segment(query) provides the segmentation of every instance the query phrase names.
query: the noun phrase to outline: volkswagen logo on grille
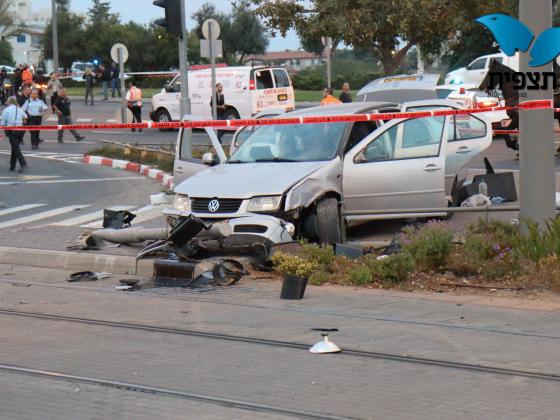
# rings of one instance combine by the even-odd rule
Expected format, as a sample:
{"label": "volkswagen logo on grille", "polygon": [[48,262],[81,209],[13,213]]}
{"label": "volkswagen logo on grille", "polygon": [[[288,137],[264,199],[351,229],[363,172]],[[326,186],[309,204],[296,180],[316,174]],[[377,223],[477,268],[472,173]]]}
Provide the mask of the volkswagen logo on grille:
{"label": "volkswagen logo on grille", "polygon": [[219,202],[217,199],[213,199],[209,202],[208,206],[208,210],[213,213],[217,211],[219,211],[218,210],[220,206]]}

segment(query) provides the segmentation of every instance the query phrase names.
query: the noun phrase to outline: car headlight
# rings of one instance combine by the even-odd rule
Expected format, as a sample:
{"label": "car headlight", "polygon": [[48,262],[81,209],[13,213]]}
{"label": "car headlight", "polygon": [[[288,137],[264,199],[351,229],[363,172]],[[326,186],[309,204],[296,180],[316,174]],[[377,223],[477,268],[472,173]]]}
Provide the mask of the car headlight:
{"label": "car headlight", "polygon": [[173,207],[175,210],[182,211],[190,211],[191,209],[190,200],[188,196],[182,195],[176,195],[173,202]]}
{"label": "car headlight", "polygon": [[281,202],[282,196],[261,196],[252,198],[248,206],[248,211],[253,212],[272,212],[278,210]]}

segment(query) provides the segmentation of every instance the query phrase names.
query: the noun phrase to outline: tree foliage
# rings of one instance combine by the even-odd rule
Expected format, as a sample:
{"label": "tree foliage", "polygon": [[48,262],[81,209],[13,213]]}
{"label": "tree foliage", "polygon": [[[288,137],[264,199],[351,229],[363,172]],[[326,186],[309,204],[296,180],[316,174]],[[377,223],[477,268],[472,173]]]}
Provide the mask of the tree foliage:
{"label": "tree foliage", "polygon": [[11,4],[11,0],[0,0],[0,38],[4,39],[13,35],[17,33],[18,29],[19,29],[16,20],[16,18],[10,9]]}
{"label": "tree foliage", "polygon": [[485,14],[498,12],[512,13],[516,0],[464,0],[460,1],[446,0],[289,0],[282,1],[269,0],[236,0],[235,5],[250,8],[256,14],[262,18],[266,27],[273,34],[278,32],[283,36],[291,29],[295,29],[298,34],[311,37],[329,36],[334,39],[341,39],[346,45],[366,49],[370,55],[381,62],[386,74],[392,74],[402,63],[407,53],[413,46],[418,45],[424,54],[439,54],[443,46],[458,32],[467,31],[475,25],[474,18]]}
{"label": "tree foliage", "polygon": [[195,32],[199,38],[202,38],[202,25],[205,20],[209,18],[215,19],[220,24],[220,39],[222,39],[223,55],[226,62],[230,64],[238,64],[243,62],[243,60],[247,55],[264,53],[268,45],[268,39],[265,34],[265,29],[258,17],[251,13],[247,7],[241,6],[234,9],[233,13],[229,14],[218,12],[213,4],[209,3],[205,3],[191,16],[197,23]]}

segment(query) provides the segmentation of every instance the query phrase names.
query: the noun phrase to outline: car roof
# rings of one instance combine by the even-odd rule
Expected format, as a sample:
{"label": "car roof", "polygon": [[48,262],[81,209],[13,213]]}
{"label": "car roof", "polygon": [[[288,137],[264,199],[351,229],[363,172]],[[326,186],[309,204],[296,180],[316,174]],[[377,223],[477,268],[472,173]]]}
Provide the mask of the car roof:
{"label": "car roof", "polygon": [[278,116],[278,118],[282,118],[298,116],[306,116],[310,115],[315,116],[329,116],[349,114],[359,114],[373,109],[385,107],[392,107],[399,106],[399,104],[390,102],[355,102],[351,103],[346,103],[337,105],[317,106],[306,108],[294,111]]}

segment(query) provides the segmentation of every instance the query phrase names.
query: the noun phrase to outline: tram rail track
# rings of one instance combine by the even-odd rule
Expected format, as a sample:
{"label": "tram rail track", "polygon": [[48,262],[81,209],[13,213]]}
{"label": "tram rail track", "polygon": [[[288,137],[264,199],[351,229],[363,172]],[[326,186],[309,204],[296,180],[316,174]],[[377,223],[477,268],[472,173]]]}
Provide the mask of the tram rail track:
{"label": "tram rail track", "polygon": [[[201,338],[269,346],[305,350],[309,348],[309,343],[302,343],[228,334],[192,330],[168,327],[146,325],[67,316],[30,312],[0,309],[0,315],[37,319],[60,322],[66,322],[125,329],[157,333],[179,335]],[[366,358],[437,367],[489,374],[518,377],[523,377],[533,379],[560,382],[560,375],[556,374],[475,364],[397,354],[350,349],[344,349],[340,356]]]}

